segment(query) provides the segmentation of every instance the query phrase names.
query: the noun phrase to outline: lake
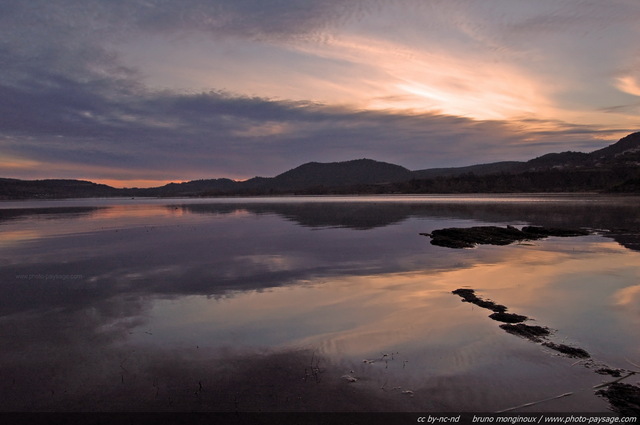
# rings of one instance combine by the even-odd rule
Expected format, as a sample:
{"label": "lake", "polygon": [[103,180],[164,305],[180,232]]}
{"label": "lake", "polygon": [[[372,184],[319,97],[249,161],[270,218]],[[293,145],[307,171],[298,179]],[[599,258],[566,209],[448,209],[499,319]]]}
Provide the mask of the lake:
{"label": "lake", "polygon": [[[611,407],[592,387],[616,379],[602,369],[640,370],[640,198],[587,195],[311,197],[224,199],[91,199],[0,202],[0,411],[282,411],[493,412],[511,409],[515,412],[608,412]],[[534,225],[593,229],[593,235],[547,239],[502,246],[482,245],[472,249],[453,249],[431,245],[429,237],[420,235],[440,228],[488,225],[517,226]],[[571,358],[536,342],[504,332],[485,310],[451,293],[458,288],[473,288],[478,296],[509,307],[507,311],[529,316],[529,323],[552,329],[549,341],[587,350],[590,359]],[[623,381],[637,386],[638,375]]]}

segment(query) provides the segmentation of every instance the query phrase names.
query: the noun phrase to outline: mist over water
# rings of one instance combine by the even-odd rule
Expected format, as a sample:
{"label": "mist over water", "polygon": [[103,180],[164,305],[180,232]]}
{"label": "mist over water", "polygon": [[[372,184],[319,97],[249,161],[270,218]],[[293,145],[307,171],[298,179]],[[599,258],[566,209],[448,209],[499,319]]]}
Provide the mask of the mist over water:
{"label": "mist over water", "polygon": [[[637,198],[612,198],[596,196],[400,197],[223,199],[89,200],[6,202],[0,204],[0,331],[3,349],[0,355],[0,410],[65,411],[495,411],[573,391],[574,396],[523,409],[527,411],[608,411],[607,402],[586,389],[612,378],[594,373],[598,367],[627,368],[640,361],[640,285]],[[445,227],[532,225],[597,229],[591,236],[556,238],[507,246],[456,250],[431,245],[422,233]],[[486,311],[461,300],[450,292],[465,286],[554,331],[553,341],[583,348],[591,354],[592,363],[584,364],[501,330]]]}

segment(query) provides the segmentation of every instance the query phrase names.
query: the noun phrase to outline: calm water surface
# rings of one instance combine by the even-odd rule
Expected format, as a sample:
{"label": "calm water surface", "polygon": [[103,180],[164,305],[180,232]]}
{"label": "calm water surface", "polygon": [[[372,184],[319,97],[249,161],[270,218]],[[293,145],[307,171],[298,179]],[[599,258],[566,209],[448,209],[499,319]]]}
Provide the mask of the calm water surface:
{"label": "calm water surface", "polygon": [[[116,200],[112,199],[0,202],[0,410],[54,410],[107,411],[111,410],[296,411],[497,411],[573,391],[572,396],[524,408],[517,411],[608,411],[608,404],[590,388],[613,378],[594,373],[600,367],[632,369],[640,362],[640,290],[639,199],[577,196],[295,198]],[[421,233],[440,228],[488,225],[533,225],[598,228],[595,235],[462,250],[432,246]],[[593,360],[581,363],[501,330],[484,309],[463,302],[450,291],[465,286],[555,331],[550,340],[588,350]]]}

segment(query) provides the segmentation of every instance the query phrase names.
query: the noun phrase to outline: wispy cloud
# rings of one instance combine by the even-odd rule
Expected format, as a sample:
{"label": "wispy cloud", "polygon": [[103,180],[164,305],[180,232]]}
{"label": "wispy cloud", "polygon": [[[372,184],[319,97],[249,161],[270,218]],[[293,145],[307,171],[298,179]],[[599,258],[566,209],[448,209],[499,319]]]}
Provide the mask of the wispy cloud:
{"label": "wispy cloud", "polygon": [[3,1],[0,19],[0,156],[0,176],[27,178],[62,177],[119,181],[123,184],[226,176],[234,178],[274,175],[307,161],[331,161],[367,157],[398,163],[412,169],[526,158],[551,151],[596,149],[640,127],[637,117],[638,77],[633,71],[633,35],[637,35],[638,4],[620,0],[606,6],[574,0],[561,3],[470,2],[465,0],[441,2],[317,1],[308,0],[258,1],[63,0]]}

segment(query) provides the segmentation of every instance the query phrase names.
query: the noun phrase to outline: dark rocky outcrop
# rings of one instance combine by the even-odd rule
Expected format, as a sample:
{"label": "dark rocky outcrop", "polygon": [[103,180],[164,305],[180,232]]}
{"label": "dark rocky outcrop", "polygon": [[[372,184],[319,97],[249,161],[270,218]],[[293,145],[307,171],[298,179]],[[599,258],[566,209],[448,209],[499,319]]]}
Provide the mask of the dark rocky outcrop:
{"label": "dark rocky outcrop", "polygon": [[549,328],[541,326],[535,325],[528,325],[520,323],[518,324],[506,324],[500,325],[500,328],[511,334],[516,335],[523,338],[528,339],[534,342],[541,342],[543,337],[549,336],[551,332],[550,332]]}
{"label": "dark rocky outcrop", "polygon": [[522,232],[533,239],[535,239],[531,236],[535,235],[538,238],[542,238],[554,236],[555,237],[566,237],[585,236],[590,234],[591,232],[587,230],[583,229],[574,229],[552,228],[548,228],[537,226],[526,226],[522,228]]}
{"label": "dark rocky outcrop", "polygon": [[482,308],[485,308],[493,311],[496,313],[505,313],[507,309],[505,306],[497,304],[492,301],[483,299],[476,296],[474,289],[470,289],[461,288],[451,292],[460,296],[465,301],[476,305]]}
{"label": "dark rocky outcrop", "polygon": [[506,323],[520,323],[525,321],[528,319],[526,316],[520,315],[513,313],[497,312],[490,315],[489,317],[494,320]]}
{"label": "dark rocky outcrop", "polygon": [[468,228],[448,228],[435,230],[430,233],[419,233],[422,235],[431,237],[431,244],[444,247],[453,248],[472,248],[479,244],[502,245],[507,245],[516,242],[522,241],[543,239],[550,236],[566,237],[575,236],[582,236],[590,234],[589,230],[579,229],[572,229],[550,228],[531,226],[525,226],[521,230],[511,226],[504,227],[492,226],[477,226]]}

